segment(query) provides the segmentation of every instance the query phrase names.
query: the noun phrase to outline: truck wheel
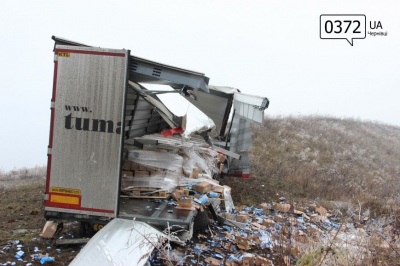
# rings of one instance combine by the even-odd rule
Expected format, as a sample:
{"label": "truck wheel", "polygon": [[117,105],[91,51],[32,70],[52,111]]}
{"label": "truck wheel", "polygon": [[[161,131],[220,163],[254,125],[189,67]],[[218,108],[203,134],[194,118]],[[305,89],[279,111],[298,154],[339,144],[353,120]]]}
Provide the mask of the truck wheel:
{"label": "truck wheel", "polygon": [[204,229],[208,226],[209,222],[209,218],[206,210],[202,211],[198,211],[198,212],[194,220],[193,231],[196,232]]}
{"label": "truck wheel", "polygon": [[80,233],[81,237],[92,237],[95,233],[95,232],[91,223],[87,222],[80,222]]}

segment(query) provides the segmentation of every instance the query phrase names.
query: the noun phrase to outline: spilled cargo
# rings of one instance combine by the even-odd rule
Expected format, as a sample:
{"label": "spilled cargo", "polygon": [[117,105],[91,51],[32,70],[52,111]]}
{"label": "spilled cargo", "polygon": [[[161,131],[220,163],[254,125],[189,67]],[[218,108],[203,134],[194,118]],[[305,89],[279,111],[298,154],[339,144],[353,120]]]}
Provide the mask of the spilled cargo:
{"label": "spilled cargo", "polygon": [[205,209],[216,219],[221,210],[234,210],[229,187],[219,185],[218,179],[224,175],[250,177],[250,168],[247,151],[251,148],[251,134],[248,123],[262,123],[265,110],[269,103],[267,98],[242,94],[237,88],[209,85],[209,78],[202,73],[159,63],[131,55],[129,50],[93,47],[54,36],[54,78],[52,94],[45,201],[45,219],[57,222],[63,220],[80,221],[83,231],[87,233],[103,227],[115,218],[144,222],[160,230],[178,228],[180,239],[190,239],[194,231],[207,225],[208,220]]}

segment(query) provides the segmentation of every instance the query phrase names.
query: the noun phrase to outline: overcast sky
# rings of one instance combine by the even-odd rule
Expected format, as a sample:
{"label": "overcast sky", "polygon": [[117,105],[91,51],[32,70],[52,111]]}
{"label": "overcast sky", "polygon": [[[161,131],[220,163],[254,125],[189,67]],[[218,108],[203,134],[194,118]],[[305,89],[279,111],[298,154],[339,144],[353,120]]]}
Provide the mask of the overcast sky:
{"label": "overcast sky", "polygon": [[[8,171],[14,168],[46,165],[49,131],[50,107],[53,73],[53,35],[95,46],[131,49],[131,54],[164,63],[205,73],[210,79],[210,84],[235,87],[246,93],[269,97],[271,103],[266,115],[304,115],[315,114],[357,118],[382,122],[400,126],[400,6],[399,1],[301,1],[189,1],[134,1],[80,1],[2,0],[0,6],[0,90],[0,115],[2,126],[0,133],[0,170]],[[365,39],[355,39],[353,47],[345,40],[321,40],[319,33],[320,14],[366,14],[367,32],[371,22],[380,21],[383,29],[389,35],[373,37],[367,34]]]}

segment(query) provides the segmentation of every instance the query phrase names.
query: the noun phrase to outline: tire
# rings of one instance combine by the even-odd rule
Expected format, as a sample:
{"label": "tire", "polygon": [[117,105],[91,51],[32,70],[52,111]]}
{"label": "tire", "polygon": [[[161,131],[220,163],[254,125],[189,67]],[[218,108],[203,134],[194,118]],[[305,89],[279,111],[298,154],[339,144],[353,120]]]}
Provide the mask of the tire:
{"label": "tire", "polygon": [[82,222],[84,221],[80,222],[80,237],[92,237],[95,233],[95,231],[93,229],[92,224],[88,222]]}
{"label": "tire", "polygon": [[202,211],[198,211],[198,212],[194,220],[193,231],[196,232],[200,231],[204,229],[208,226],[209,222],[209,218],[206,210]]}

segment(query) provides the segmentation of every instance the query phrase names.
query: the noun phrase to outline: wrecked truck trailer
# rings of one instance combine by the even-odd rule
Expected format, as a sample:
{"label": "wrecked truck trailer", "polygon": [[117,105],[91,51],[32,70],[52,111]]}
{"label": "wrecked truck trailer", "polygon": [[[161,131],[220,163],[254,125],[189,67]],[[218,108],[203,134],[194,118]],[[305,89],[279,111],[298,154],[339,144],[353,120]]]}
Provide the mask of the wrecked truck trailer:
{"label": "wrecked truck trailer", "polygon": [[[237,89],[209,85],[209,78],[201,73],[154,62],[131,55],[129,50],[93,47],[54,36],[54,73],[52,97],[45,200],[45,217],[49,220],[77,220],[86,225],[105,224],[115,218],[133,219],[145,222],[159,228],[176,225],[191,231],[197,211],[194,207],[193,196],[186,197],[190,203],[173,204],[167,201],[172,197],[178,200],[183,196],[187,196],[191,186],[202,181],[212,185],[221,195],[228,193],[213,178],[220,174],[249,177],[249,164],[247,152],[251,147],[251,135],[249,123],[262,123],[264,111],[269,103],[267,98],[242,94]],[[176,115],[160,98],[167,91],[159,89],[159,86],[168,86],[170,92],[186,99],[205,114],[200,118],[192,114]],[[174,195],[176,188],[181,188],[185,195]],[[217,160],[222,154],[223,160]]]}

